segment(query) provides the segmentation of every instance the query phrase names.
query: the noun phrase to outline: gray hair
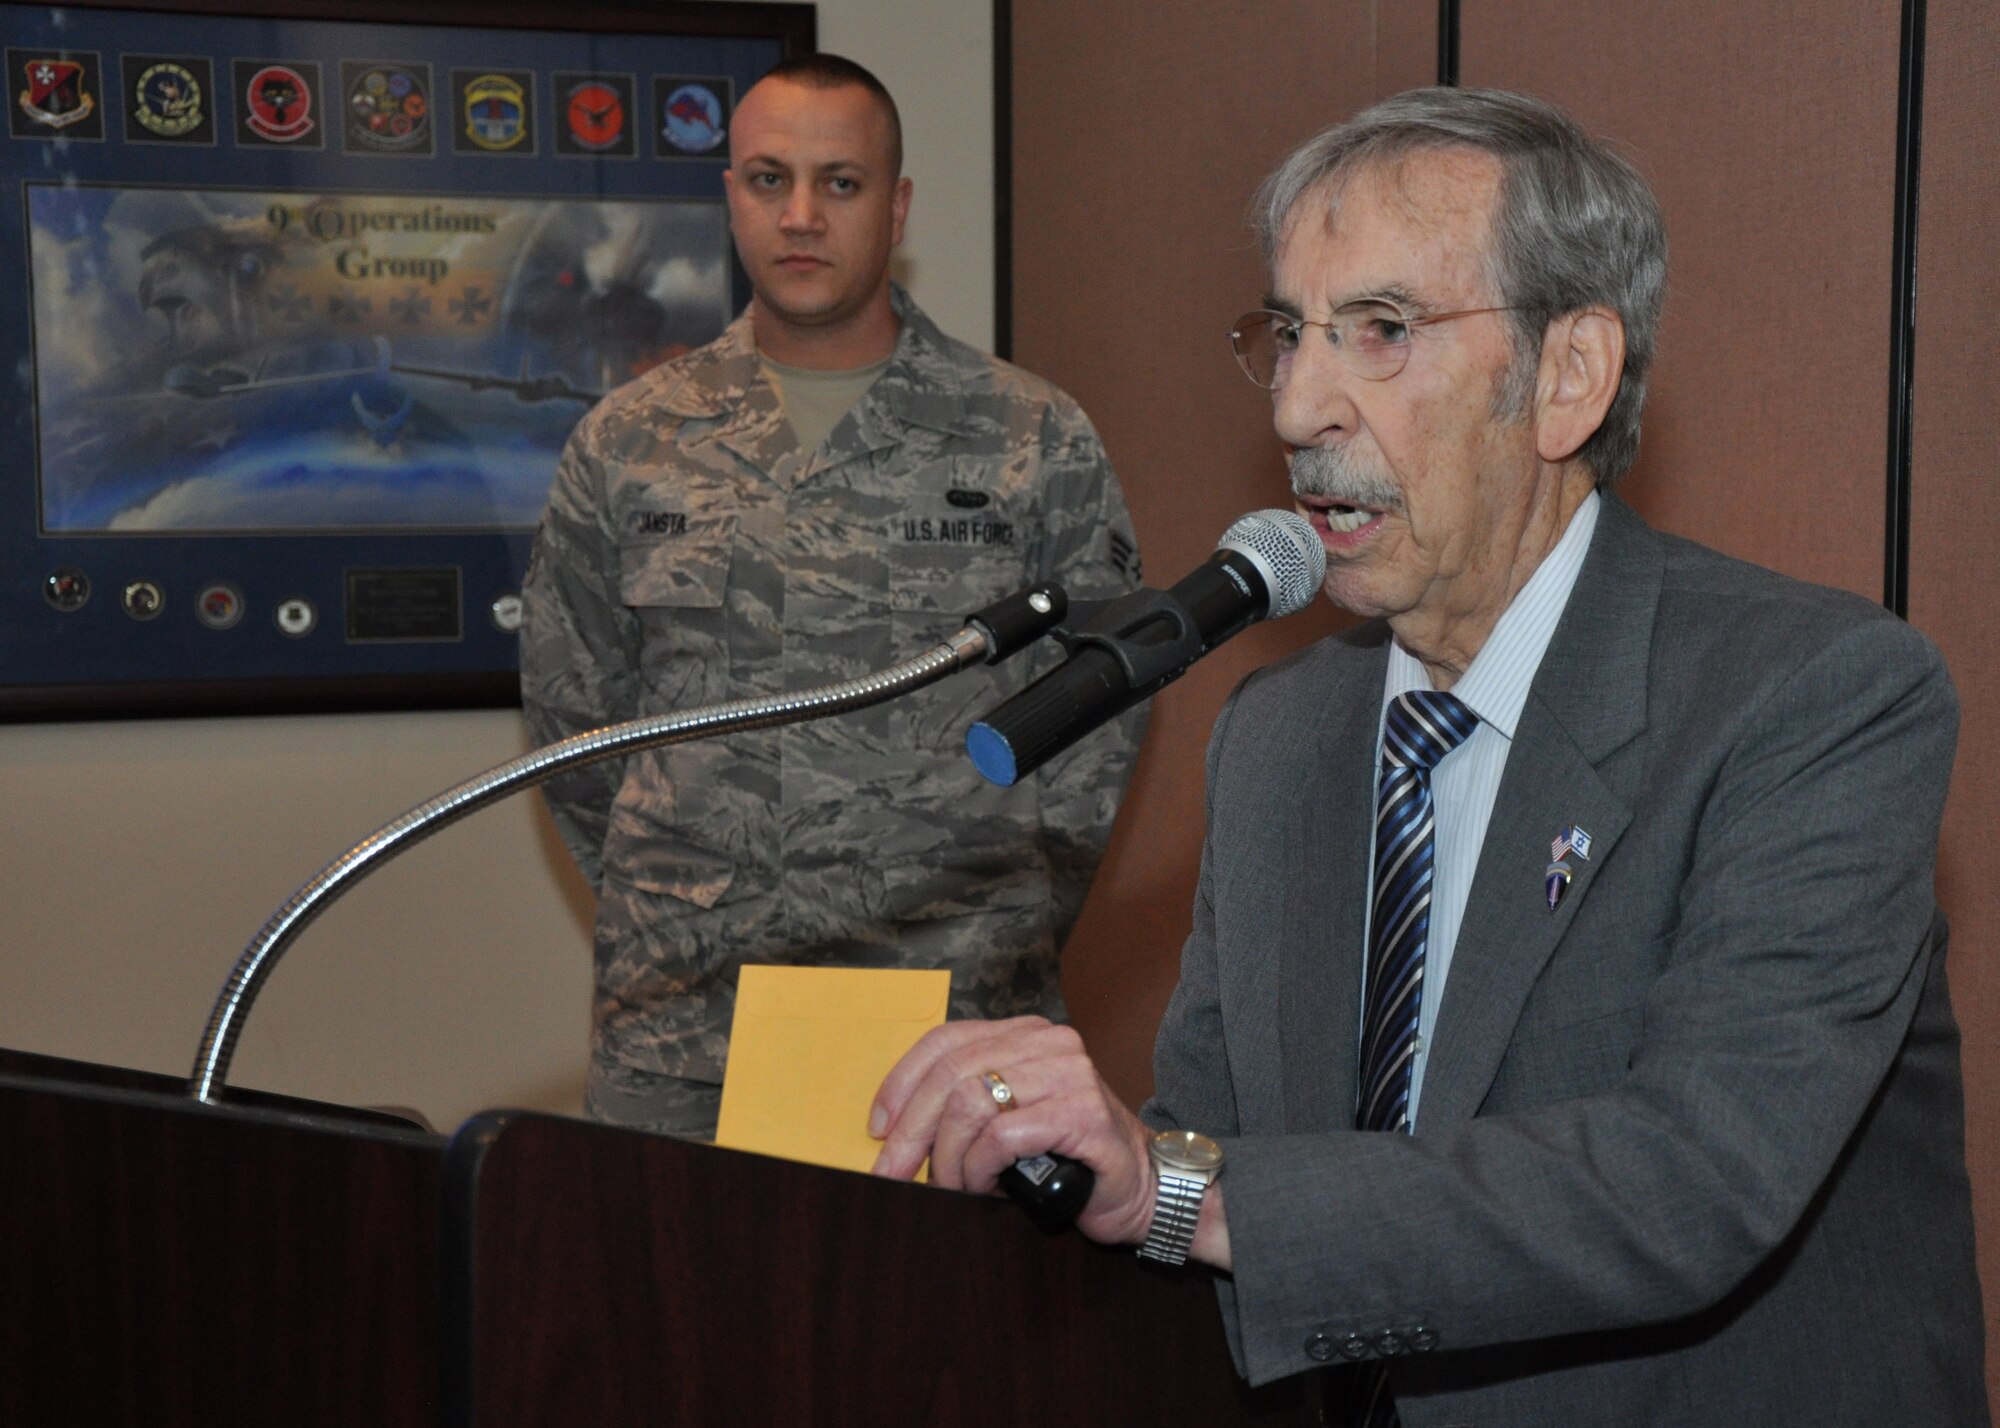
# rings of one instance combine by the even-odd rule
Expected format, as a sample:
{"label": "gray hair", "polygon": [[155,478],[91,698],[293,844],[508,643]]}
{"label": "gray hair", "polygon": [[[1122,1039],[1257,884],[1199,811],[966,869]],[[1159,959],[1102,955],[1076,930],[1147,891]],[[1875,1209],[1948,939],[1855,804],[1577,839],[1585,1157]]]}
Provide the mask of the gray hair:
{"label": "gray hair", "polygon": [[1627,349],[1619,389],[1600,427],[1577,453],[1602,487],[1627,472],[1637,455],[1647,372],[1655,354],[1666,271],[1666,228],[1655,196],[1634,167],[1552,106],[1522,95],[1484,89],[1428,88],[1399,93],[1299,146],[1265,181],[1253,202],[1252,219],[1268,260],[1274,258],[1293,209],[1312,192],[1336,192],[1354,173],[1422,151],[1467,147],[1495,156],[1504,168],[1492,222],[1491,271],[1502,302],[1513,308],[1517,358],[1498,405],[1525,401],[1548,321],[1593,305],[1609,306],[1622,318]]}

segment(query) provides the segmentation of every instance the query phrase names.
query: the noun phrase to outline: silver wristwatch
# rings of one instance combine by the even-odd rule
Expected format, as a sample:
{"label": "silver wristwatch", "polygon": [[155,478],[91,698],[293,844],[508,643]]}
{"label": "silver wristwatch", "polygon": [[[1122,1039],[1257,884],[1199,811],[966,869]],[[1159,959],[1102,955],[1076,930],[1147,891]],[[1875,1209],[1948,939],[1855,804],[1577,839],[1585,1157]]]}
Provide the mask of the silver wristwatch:
{"label": "silver wristwatch", "polygon": [[1224,1158],[1220,1146],[1212,1139],[1193,1131],[1170,1131],[1158,1133],[1148,1146],[1156,1174],[1156,1195],[1154,1213],[1147,1238],[1138,1251],[1140,1257],[1178,1267],[1186,1262],[1205,1193],[1221,1172]]}

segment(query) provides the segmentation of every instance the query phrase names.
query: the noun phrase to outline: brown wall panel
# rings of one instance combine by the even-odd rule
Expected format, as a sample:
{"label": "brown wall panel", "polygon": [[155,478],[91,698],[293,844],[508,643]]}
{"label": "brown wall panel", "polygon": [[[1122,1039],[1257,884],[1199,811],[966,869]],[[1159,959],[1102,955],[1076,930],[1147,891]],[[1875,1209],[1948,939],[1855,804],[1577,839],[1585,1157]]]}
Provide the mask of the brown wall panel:
{"label": "brown wall panel", "polygon": [[[1463,7],[1461,78],[1541,94],[1622,143],[1662,193],[1674,246],[1669,300],[1643,454],[1626,492],[1657,524],[1786,571],[1879,598],[1882,588],[1899,4],[1894,0],[1748,8],[1715,0],[1493,0]],[[1121,0],[1084,6],[1014,0],[1015,353],[1078,396],[1099,423],[1132,499],[1153,584],[1179,577],[1238,512],[1285,501],[1282,468],[1264,400],[1233,372],[1220,334],[1263,287],[1262,267],[1240,220],[1261,173],[1292,143],[1374,98],[1435,77],[1437,6],[1424,0],[1333,7],[1284,0],[1252,10]],[[1970,1152],[1986,1280],[2000,1272],[2000,871],[2000,679],[1986,613],[2000,607],[2000,449],[1991,432],[2000,392],[1985,333],[2000,305],[2000,179],[1989,157],[2000,126],[2000,11],[1988,0],[1930,0],[1910,615],[1947,651],[1966,707],[1939,882],[1955,931],[1951,975],[1966,1036]],[[1121,1094],[1135,1100],[1150,1088],[1149,1047],[1185,929],[1198,849],[1202,746],[1217,706],[1241,673],[1331,626],[1319,611],[1244,636],[1155,700],[1154,725],[1102,876],[1067,956],[1065,976],[1077,1020]]]}
{"label": "brown wall panel", "polygon": [[1460,74],[1464,83],[1524,90],[1562,105],[1594,132],[1617,139],[1658,189],[1668,220],[1671,252],[1668,308],[1639,462],[1626,491],[1654,523],[1748,559],[1881,598],[1899,4],[1894,0],[1841,0],[1837,6],[1745,6],[1737,0],[1512,0],[1463,7]]}
{"label": "brown wall panel", "polygon": [[[1297,141],[1387,92],[1435,76],[1435,5],[1385,2],[1382,7],[1275,0],[1251,12],[1187,1],[1112,0],[1086,6],[1015,0],[1013,17],[1015,359],[1073,393],[1101,429],[1132,504],[1151,584],[1168,584],[1201,561],[1236,515],[1289,502],[1280,450],[1270,428],[1268,399],[1242,377],[1226,348],[1229,322],[1259,301],[1266,279],[1243,215],[1265,171]],[[1216,709],[1240,675],[1331,627],[1324,607],[1245,634],[1155,699],[1150,734],[1103,871],[1064,961],[1072,1014],[1120,1093],[1136,1101],[1151,1089],[1151,1039],[1174,979],[1189,917],[1199,853],[1203,749]]]}
{"label": "brown wall panel", "polygon": [[1991,359],[1993,318],[2000,309],[2000,268],[1992,236],[2000,229],[2000,174],[1992,161],[1994,137],[2000,133],[2000,11],[1988,0],[1929,0],[1922,163],[1912,479],[1910,617],[1945,651],[1964,706],[1960,745],[1941,853],[1940,893],[1952,925],[1951,983],[1963,1031],[1968,1101],[1968,1156],[1979,1218],[1982,1277],[1988,1298],[1989,1394],[2000,1396],[2000,1340],[1995,1288],[2000,1285],[2000,956],[2000,676],[1992,627],[2000,602],[2000,442],[1993,423],[2000,408],[2000,375]]}
{"label": "brown wall panel", "polygon": [[[1412,88],[1434,85],[1438,82],[1440,5],[1434,0],[1381,0],[1373,6],[1374,87],[1370,99],[1385,97]],[[1302,140],[1309,131],[1345,116],[1336,114],[1306,119],[1306,129],[1298,135]]]}

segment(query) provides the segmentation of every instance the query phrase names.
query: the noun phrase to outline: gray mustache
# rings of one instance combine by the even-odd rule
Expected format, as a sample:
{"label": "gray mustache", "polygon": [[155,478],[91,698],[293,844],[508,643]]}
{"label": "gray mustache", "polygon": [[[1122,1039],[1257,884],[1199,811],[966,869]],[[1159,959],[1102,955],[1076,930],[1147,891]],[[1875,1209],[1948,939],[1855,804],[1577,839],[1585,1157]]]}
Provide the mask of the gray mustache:
{"label": "gray mustache", "polygon": [[1294,451],[1290,458],[1291,485],[1295,495],[1316,497],[1342,504],[1383,510],[1398,509],[1401,504],[1401,489],[1349,458],[1346,447],[1338,448],[1305,448]]}

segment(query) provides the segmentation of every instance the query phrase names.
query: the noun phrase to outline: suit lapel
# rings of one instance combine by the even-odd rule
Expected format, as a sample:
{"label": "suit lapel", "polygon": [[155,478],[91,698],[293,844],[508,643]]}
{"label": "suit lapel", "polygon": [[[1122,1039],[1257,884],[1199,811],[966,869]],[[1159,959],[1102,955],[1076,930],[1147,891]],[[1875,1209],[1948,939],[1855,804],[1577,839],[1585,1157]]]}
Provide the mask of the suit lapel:
{"label": "suit lapel", "polygon": [[[1664,563],[1656,536],[1616,497],[1606,496],[1588,556],[1523,708],[1471,887],[1426,1069],[1419,1114],[1420,1129],[1471,1118],[1490,1087],[1536,979],[1572,923],[1633,814],[1597,771],[1607,757],[1643,731],[1651,637]],[[1593,839],[1589,858],[1567,858],[1573,876],[1567,895],[1552,913],[1542,883],[1553,839],[1572,824],[1586,828]]]}
{"label": "suit lapel", "polygon": [[[1519,728],[1488,829],[1453,957],[1424,1079],[1419,1115],[1420,1127],[1452,1123],[1474,1115],[1496,1073],[1533,984],[1589,894],[1592,883],[1631,819],[1630,809],[1604,786],[1591,764],[1547,717],[1537,717],[1531,734],[1532,698]],[[1551,841],[1570,824],[1582,825],[1592,836],[1590,859],[1567,858],[1573,878],[1566,896],[1552,913],[1543,888]]]}
{"label": "suit lapel", "polygon": [[[1282,953],[1278,1022],[1284,1081],[1285,1130],[1294,1133],[1351,1128],[1356,1091],[1362,947],[1373,805],[1373,757],[1387,654],[1386,631],[1379,631],[1375,646],[1338,665],[1336,683],[1321,706],[1324,711],[1281,846],[1296,849],[1303,873],[1286,897],[1279,943]],[[1340,638],[1366,638],[1365,630]]]}

